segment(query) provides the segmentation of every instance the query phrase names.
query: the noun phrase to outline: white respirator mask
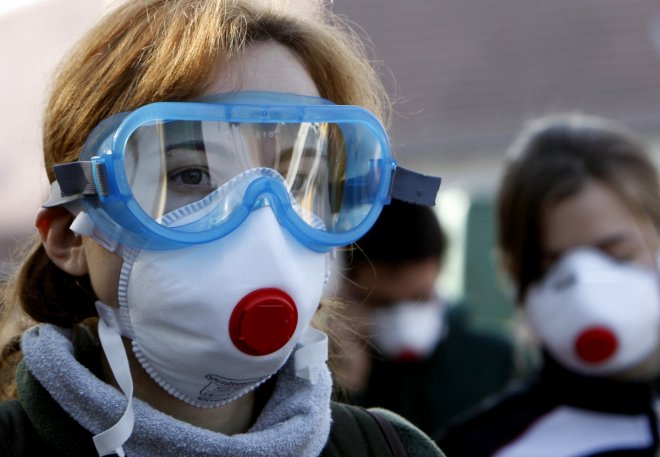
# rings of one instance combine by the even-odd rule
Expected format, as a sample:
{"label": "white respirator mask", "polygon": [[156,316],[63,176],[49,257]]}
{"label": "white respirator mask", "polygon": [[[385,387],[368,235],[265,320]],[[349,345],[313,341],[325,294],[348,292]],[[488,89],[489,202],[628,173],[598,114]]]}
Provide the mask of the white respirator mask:
{"label": "white respirator mask", "polygon": [[[328,273],[328,254],[308,249],[282,228],[270,207],[265,206],[252,212],[238,228],[228,235],[212,242],[169,251],[144,250],[119,246],[116,250],[124,259],[118,287],[119,310],[97,301],[100,318],[99,335],[111,368],[129,401],[125,416],[111,429],[94,437],[99,452],[121,452],[121,446],[132,433],[132,381],[120,335],[132,340],[133,352],[143,368],[160,386],[173,396],[195,407],[210,408],[228,403],[253,390],[281,368],[297,345],[294,363],[298,376],[315,382],[319,369],[327,359],[327,336],[309,326],[320,301]],[[71,229],[93,237],[104,246],[109,246],[90,225],[82,212]],[[171,224],[185,224],[195,219],[197,212],[184,207],[167,216]]]}
{"label": "white respirator mask", "polygon": [[633,367],[651,354],[659,345],[660,319],[660,292],[657,270],[633,264],[620,262],[595,249],[581,248],[570,251],[552,267],[539,284],[532,287],[528,293],[525,307],[529,321],[535,333],[552,356],[565,367],[585,375],[610,375]]}
{"label": "white respirator mask", "polygon": [[405,361],[423,360],[432,354],[445,332],[444,311],[442,303],[437,298],[424,302],[402,302],[386,308],[379,308],[372,311],[372,320],[371,329],[373,341],[377,348],[387,357],[392,360]]}

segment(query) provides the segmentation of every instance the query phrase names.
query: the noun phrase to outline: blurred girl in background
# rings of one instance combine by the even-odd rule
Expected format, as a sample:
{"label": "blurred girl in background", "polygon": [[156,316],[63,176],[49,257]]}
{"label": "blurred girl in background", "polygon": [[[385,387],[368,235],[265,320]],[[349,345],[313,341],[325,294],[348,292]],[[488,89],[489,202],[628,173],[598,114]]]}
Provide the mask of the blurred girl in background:
{"label": "blurred girl in background", "polygon": [[455,424],[438,442],[451,457],[507,456],[561,457],[612,456],[654,456],[658,445],[658,425],[654,408],[654,382],[660,372],[660,290],[657,259],[660,223],[660,195],[658,177],[646,145],[632,133],[608,120],[580,115],[565,115],[539,119],[523,132],[511,147],[512,158],[505,172],[498,198],[498,240],[505,266],[515,282],[518,300],[543,351],[543,363],[537,375],[528,383],[486,404],[481,410]]}

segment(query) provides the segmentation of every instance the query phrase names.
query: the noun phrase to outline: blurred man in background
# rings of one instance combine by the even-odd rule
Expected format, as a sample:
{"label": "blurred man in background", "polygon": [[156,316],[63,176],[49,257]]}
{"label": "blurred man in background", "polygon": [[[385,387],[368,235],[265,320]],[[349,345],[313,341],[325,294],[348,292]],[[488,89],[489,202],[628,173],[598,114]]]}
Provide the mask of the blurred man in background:
{"label": "blurred man in background", "polygon": [[447,239],[432,209],[393,200],[383,211],[373,228],[351,248],[346,249],[342,258],[345,278],[340,288],[339,298],[346,302],[345,319],[337,330],[339,359],[335,375],[340,388],[337,394],[350,401],[365,406],[381,406],[401,414],[429,434],[444,428],[450,419],[493,393],[500,391],[516,375],[514,347],[505,336],[477,331],[471,328],[464,306],[450,303],[443,299],[436,286],[447,244]]}

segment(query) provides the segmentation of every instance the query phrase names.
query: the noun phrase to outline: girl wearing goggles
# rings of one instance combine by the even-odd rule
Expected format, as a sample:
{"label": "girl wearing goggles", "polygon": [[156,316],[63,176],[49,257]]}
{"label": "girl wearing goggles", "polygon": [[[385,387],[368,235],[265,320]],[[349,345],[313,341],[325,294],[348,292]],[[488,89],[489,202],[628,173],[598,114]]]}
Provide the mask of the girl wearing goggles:
{"label": "girl wearing goggles", "polygon": [[5,402],[0,403],[0,455],[264,456],[359,455],[396,455],[403,448],[425,455],[442,455],[435,445],[409,422],[387,411],[369,411],[331,403],[331,377],[327,365],[327,337],[310,323],[320,307],[331,248],[351,242],[367,231],[391,196],[432,205],[439,182],[396,166],[381,122],[388,107],[383,91],[359,44],[323,11],[311,17],[252,2],[225,0],[142,0],[123,3],[98,23],[74,50],[57,75],[45,117],[44,158],[52,185],[50,198],[36,217],[39,239],[20,268],[5,297],[2,322],[8,325],[17,318],[26,325],[5,344],[1,366]]}

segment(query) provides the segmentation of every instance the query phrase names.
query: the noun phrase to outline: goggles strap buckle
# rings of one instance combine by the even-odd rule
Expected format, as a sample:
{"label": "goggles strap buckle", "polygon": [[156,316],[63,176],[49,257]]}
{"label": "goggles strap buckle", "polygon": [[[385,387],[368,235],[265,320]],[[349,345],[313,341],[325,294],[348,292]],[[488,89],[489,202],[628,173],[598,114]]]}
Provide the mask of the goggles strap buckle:
{"label": "goggles strap buckle", "polygon": [[436,198],[441,182],[441,178],[422,174],[402,167],[398,165],[394,168],[389,196],[395,199],[414,204],[429,206],[434,206]]}

